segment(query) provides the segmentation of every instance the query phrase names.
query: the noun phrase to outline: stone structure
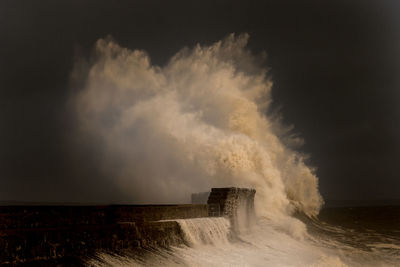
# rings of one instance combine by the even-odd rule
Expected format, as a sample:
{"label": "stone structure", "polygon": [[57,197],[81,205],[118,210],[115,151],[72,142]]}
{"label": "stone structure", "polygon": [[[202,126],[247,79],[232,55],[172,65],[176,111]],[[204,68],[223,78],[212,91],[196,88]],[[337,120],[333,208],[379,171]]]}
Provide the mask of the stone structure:
{"label": "stone structure", "polygon": [[124,249],[137,249],[155,246],[164,246],[175,245],[184,243],[179,225],[173,221],[160,221],[162,220],[194,218],[208,216],[207,205],[112,205],[110,206],[6,206],[0,207],[0,265],[31,264],[44,265],[54,265],[48,263],[52,261],[56,264],[73,261],[72,265],[80,265],[75,262],[81,258],[92,254],[97,250],[118,251]]}
{"label": "stone structure", "polygon": [[[166,247],[185,243],[179,224],[172,219],[182,219],[212,216],[227,216],[231,218],[240,217],[242,207],[246,208],[244,213],[252,217],[254,213],[254,190],[234,188],[213,188],[208,200],[209,204],[175,205],[126,205],[90,206],[0,206],[0,266],[21,264],[53,266],[63,262],[73,266],[78,265],[81,258],[89,256],[99,250],[117,252],[126,249],[138,249],[152,247]],[[234,228],[237,224],[237,220],[233,220]]]}
{"label": "stone structure", "polygon": [[241,228],[245,228],[249,227],[252,221],[255,217],[254,203],[254,199],[256,191],[255,189],[239,188],[232,187],[230,188],[213,188],[209,196],[207,204],[208,204],[209,216],[225,216],[229,218],[232,226],[235,231],[240,231]]}

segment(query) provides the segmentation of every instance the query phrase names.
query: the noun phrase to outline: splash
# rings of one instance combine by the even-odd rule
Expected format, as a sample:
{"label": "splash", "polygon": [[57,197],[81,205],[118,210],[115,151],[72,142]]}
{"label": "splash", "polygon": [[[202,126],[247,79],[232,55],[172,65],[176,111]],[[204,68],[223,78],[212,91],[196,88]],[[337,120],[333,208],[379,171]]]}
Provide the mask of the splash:
{"label": "splash", "polygon": [[114,254],[100,253],[95,258],[88,261],[87,266],[161,266],[237,266],[304,266],[327,267],[343,267],[348,266],[330,250],[315,246],[306,241],[297,240],[286,234],[273,229],[268,221],[260,220],[254,231],[239,235],[239,239],[229,240],[229,221],[224,218],[202,218],[195,219],[178,220],[187,246],[172,247],[168,250],[159,249],[146,254],[142,257],[132,254],[119,256]]}
{"label": "splash", "polygon": [[88,70],[81,82],[82,86],[73,95],[73,108],[76,113],[81,134],[91,137],[96,143],[96,149],[100,162],[99,169],[136,202],[187,202],[190,193],[205,191],[212,187],[238,186],[256,188],[256,213],[278,220],[287,229],[301,227],[286,217],[295,206],[311,216],[317,214],[322,202],[318,189],[318,181],[311,169],[306,166],[301,155],[285,145],[278,133],[284,128],[267,113],[271,100],[271,82],[268,78],[266,69],[260,66],[259,59],[246,48],[249,36],[245,34],[238,36],[232,35],[209,46],[197,45],[193,48],[184,48],[171,58],[165,66],[153,66],[145,51],[128,49],[120,46],[110,38],[97,40],[95,47],[95,57],[89,64]]}

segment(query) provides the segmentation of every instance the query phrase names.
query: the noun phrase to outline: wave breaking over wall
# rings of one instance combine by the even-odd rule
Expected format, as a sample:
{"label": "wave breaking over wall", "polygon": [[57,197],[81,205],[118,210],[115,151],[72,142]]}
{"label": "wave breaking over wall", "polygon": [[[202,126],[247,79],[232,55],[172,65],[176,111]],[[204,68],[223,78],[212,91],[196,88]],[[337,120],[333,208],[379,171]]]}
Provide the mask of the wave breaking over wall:
{"label": "wave breaking over wall", "polygon": [[91,149],[96,152],[103,174],[125,194],[132,197],[128,200],[138,203],[181,203],[187,201],[191,193],[206,190],[211,187],[222,187],[231,186],[255,188],[257,192],[255,203],[257,214],[266,216],[293,232],[297,231],[298,222],[288,216],[295,206],[311,216],[317,214],[322,202],[318,189],[318,181],[311,169],[305,165],[301,154],[284,145],[281,134],[286,130],[278,121],[268,114],[272,84],[258,57],[252,54],[246,47],[248,40],[248,34],[236,36],[232,34],[226,38],[209,46],[197,45],[193,48],[184,48],[171,58],[165,66],[153,66],[146,51],[123,48],[110,38],[96,41],[94,57],[88,62],[86,72],[77,67],[71,76],[81,85],[74,89],[71,98],[71,107],[76,115],[77,131],[80,136],[91,139],[94,144]]}
{"label": "wave breaking over wall", "polygon": [[176,220],[178,223],[183,233],[184,239],[189,246],[206,245],[224,245],[228,244],[231,230],[229,220],[223,217],[218,217],[214,218],[200,218],[188,219]]}

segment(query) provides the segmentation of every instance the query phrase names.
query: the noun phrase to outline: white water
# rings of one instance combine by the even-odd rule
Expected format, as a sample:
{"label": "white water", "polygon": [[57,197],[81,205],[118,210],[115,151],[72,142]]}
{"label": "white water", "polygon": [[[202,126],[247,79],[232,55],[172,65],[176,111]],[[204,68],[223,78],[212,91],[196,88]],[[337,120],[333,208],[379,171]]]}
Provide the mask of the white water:
{"label": "white water", "polygon": [[220,246],[227,245],[230,241],[228,239],[230,231],[230,222],[225,218],[222,217],[218,218],[206,218],[184,219],[176,220],[180,226],[184,234],[184,238],[189,246],[194,247],[201,245],[209,245]]}
{"label": "white water", "polygon": [[[335,256],[328,254],[328,250],[324,251],[320,248],[314,247],[305,240],[298,240],[289,235],[274,228],[273,224],[267,220],[260,220],[251,231],[240,235],[229,242],[215,242],[213,246],[207,245],[208,242],[197,242],[189,248],[184,247],[176,248],[176,255],[184,261],[187,265],[194,266],[297,266],[301,265],[306,266],[346,266]],[[220,226],[210,228],[208,222],[196,219],[180,220],[181,226],[188,223],[194,226],[188,229],[184,228],[185,234],[190,236],[200,232],[210,232],[210,235],[216,237],[215,240],[221,240],[220,236],[212,234],[215,230],[221,228],[226,229],[227,220],[223,218],[212,218],[210,219],[215,224]],[[230,232],[225,230],[225,238],[228,238]]]}
{"label": "white water", "polygon": [[231,234],[228,220],[224,218],[202,218],[196,219],[177,220],[184,233],[185,239],[189,246],[173,247],[171,252],[161,251],[163,250],[152,252],[140,260],[135,260],[129,257],[121,257],[104,254],[99,255],[103,262],[97,261],[92,261],[88,263],[97,266],[162,266],[250,266],[329,266],[333,267],[346,266],[331,250],[312,245],[312,243],[306,240],[298,240],[287,234],[278,230],[267,220],[261,220],[257,223],[252,231],[233,238],[230,237]]}
{"label": "white water", "polygon": [[[259,219],[251,231],[237,235],[231,232],[229,221],[224,218],[201,218],[196,219],[177,220],[183,232],[186,245],[178,247],[173,247],[169,250],[161,249],[149,251],[142,257],[138,257],[134,254],[126,256],[119,256],[107,254],[99,254],[100,260],[93,260],[87,263],[92,266],[204,266],[212,267],[223,266],[296,266],[327,267],[341,267],[345,266],[368,267],[392,267],[399,266],[400,258],[400,249],[398,240],[393,244],[389,238],[382,243],[374,243],[369,241],[379,239],[379,235],[373,238],[361,235],[357,238],[364,239],[362,243],[356,242],[356,244],[372,247],[372,251],[366,251],[339,241],[332,236],[319,237],[307,235],[302,241],[288,234],[277,229],[272,222],[267,219]],[[348,234],[347,230],[334,227],[328,227],[331,233],[342,235]],[[358,236],[352,236],[350,240]]]}

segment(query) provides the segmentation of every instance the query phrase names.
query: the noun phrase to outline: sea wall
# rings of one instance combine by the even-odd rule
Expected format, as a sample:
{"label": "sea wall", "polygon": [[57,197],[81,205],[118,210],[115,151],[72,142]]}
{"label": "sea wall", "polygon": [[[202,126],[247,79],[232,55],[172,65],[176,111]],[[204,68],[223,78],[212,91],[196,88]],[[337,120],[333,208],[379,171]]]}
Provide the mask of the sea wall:
{"label": "sea wall", "polygon": [[87,206],[0,206],[0,230],[7,229],[35,228],[52,227],[57,227],[73,225],[103,225],[123,221],[151,221],[164,220],[178,218],[182,219],[189,218],[204,217],[208,216],[208,210],[207,205],[198,205],[187,204],[183,205],[121,205]]}
{"label": "sea wall", "polygon": [[9,264],[31,263],[36,261],[51,260],[79,257],[90,254],[99,249],[114,251],[130,248],[140,248],[152,246],[164,246],[175,245],[183,243],[178,224],[172,221],[166,222],[158,222],[162,220],[207,217],[208,213],[207,205],[112,205],[110,206],[10,206],[0,207],[0,265]]}
{"label": "sea wall", "polygon": [[[0,207],[0,265],[28,264],[47,265],[57,264],[61,262],[69,262],[75,265],[79,263],[79,259],[92,255],[97,251],[102,250],[116,252],[126,249],[139,249],[153,247],[165,247],[184,244],[184,239],[179,224],[172,220],[215,216],[225,216],[232,217],[244,203],[250,208],[255,194],[248,193],[245,189],[229,188],[227,189],[212,189],[208,204],[166,205],[126,205],[82,206],[4,206]],[[214,213],[214,206],[218,203],[219,214]],[[244,201],[245,196],[249,197],[249,202]]]}

